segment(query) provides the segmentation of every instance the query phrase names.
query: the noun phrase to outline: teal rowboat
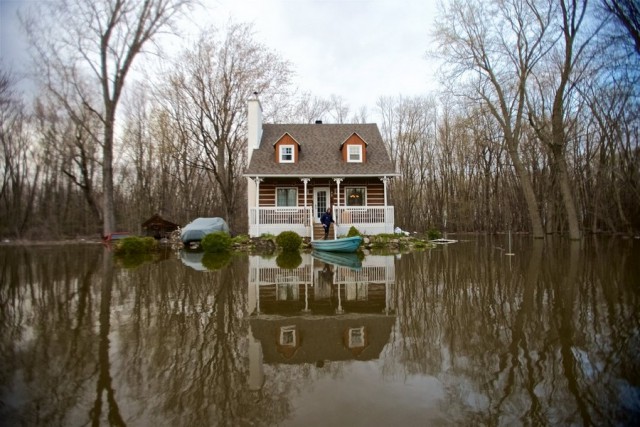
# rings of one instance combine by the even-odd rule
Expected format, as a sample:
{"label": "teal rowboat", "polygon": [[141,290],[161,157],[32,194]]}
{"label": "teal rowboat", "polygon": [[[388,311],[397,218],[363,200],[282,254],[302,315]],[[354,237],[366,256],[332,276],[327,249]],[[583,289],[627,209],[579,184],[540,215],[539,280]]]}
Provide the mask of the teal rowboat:
{"label": "teal rowboat", "polygon": [[361,236],[355,236],[351,237],[341,238],[333,240],[312,240],[310,243],[315,250],[322,251],[336,252],[351,253],[356,251],[360,245],[363,240]]}

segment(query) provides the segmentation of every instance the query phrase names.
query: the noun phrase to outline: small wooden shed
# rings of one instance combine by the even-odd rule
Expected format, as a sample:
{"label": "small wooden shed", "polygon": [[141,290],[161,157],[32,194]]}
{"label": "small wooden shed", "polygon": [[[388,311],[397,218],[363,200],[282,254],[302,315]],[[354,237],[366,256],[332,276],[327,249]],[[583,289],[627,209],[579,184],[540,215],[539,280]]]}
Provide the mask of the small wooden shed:
{"label": "small wooden shed", "polygon": [[142,229],[145,236],[149,236],[158,239],[169,237],[170,233],[174,231],[179,228],[179,225],[164,219],[158,214],[154,214],[153,216],[142,223]]}

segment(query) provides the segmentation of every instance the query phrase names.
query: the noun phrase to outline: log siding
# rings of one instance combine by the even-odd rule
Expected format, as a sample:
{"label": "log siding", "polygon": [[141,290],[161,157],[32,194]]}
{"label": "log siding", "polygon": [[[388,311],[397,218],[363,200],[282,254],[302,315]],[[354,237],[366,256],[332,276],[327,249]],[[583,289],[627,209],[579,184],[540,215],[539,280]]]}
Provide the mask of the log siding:
{"label": "log siding", "polygon": [[[297,198],[298,207],[304,207],[304,183],[297,178],[283,178],[279,179],[271,178],[267,178],[260,184],[259,195],[259,207],[276,207],[276,188],[296,188],[298,193]],[[377,178],[357,178],[359,179],[346,178],[341,182],[340,189],[340,206],[346,206],[345,195],[347,187],[366,187],[366,198],[365,203],[369,206],[384,206],[384,187],[382,182]],[[313,191],[314,187],[321,187],[330,188],[331,198],[331,205],[337,205],[337,186],[333,179],[325,178],[311,179],[307,186],[307,206],[313,206]]]}

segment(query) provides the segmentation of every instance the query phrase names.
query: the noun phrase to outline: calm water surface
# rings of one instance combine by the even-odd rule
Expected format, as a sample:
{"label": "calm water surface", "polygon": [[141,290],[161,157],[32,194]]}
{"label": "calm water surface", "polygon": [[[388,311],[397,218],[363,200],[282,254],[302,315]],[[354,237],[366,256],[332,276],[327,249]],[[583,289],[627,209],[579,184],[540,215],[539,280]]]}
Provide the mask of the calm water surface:
{"label": "calm water surface", "polygon": [[617,239],[586,240],[581,243],[516,241],[508,257],[502,239],[481,239],[406,254],[329,257],[307,254],[287,258],[239,255],[228,258],[170,251],[153,259],[119,259],[99,246],[0,247],[0,425],[55,426],[110,425],[147,426],[271,426],[640,425],[640,241]]}

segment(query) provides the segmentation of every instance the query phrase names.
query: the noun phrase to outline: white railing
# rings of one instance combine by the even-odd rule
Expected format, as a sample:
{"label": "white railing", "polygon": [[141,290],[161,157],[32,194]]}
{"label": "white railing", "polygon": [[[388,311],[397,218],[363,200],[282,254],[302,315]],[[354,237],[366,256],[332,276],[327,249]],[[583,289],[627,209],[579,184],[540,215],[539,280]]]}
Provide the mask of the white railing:
{"label": "white railing", "polygon": [[392,277],[390,281],[388,267],[364,267],[359,270],[355,270],[345,267],[337,267],[334,277],[334,283],[338,284],[355,283],[360,283],[364,282],[369,283],[386,283],[395,279]]}
{"label": "white railing", "polygon": [[311,216],[311,208],[302,208],[292,207],[290,208],[263,207],[259,208],[251,208],[251,224],[269,225],[280,224],[298,224],[306,226],[310,226]]}
{"label": "white railing", "polygon": [[[312,207],[293,207],[289,208],[275,207],[249,208],[249,233],[253,238],[266,233],[277,235],[283,231],[294,231],[304,237],[312,237],[313,212]],[[373,235],[383,233],[393,233],[394,225],[394,206],[361,206],[355,207],[333,206],[334,218],[337,226],[332,228],[337,236],[345,235],[351,226],[355,226],[362,234]]]}
{"label": "white railing", "polygon": [[[341,206],[334,206],[335,217],[338,222],[352,224],[363,223],[386,223],[390,214],[393,215],[393,207],[375,206],[376,207],[368,206],[349,207]],[[393,217],[391,216],[391,222],[393,222]]]}
{"label": "white railing", "polygon": [[259,275],[256,279],[258,280],[258,284],[276,284],[293,283],[297,284],[312,283],[311,265],[305,265],[296,269],[290,270],[286,270],[279,268],[262,268],[256,273]]}
{"label": "white railing", "polygon": [[371,235],[383,233],[392,233],[394,226],[394,206],[359,206],[355,207],[351,206],[334,206],[334,217],[338,225],[336,232],[339,234],[346,234],[351,226],[355,226],[361,233]]}
{"label": "white railing", "polygon": [[249,232],[251,236],[259,236],[265,233],[278,234],[283,231],[294,231],[303,236],[309,236],[311,232],[312,214],[312,207],[261,207],[259,208],[250,208],[249,213]]}

